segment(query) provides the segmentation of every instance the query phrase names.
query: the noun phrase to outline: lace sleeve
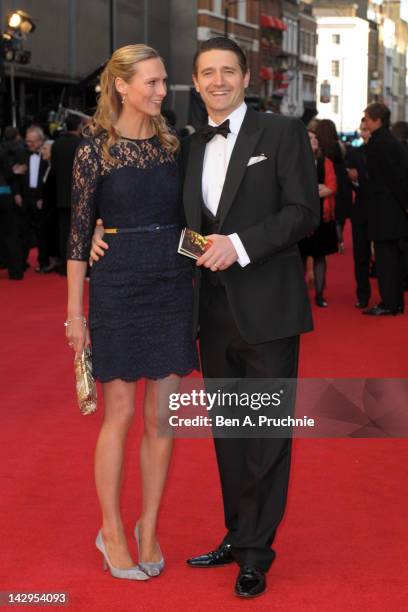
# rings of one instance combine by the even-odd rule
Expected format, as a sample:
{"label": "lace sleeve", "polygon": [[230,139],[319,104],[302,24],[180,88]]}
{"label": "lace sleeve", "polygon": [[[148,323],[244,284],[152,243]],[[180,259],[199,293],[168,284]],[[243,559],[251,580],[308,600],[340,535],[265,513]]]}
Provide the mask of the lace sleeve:
{"label": "lace sleeve", "polygon": [[88,261],[91,243],[91,239],[95,223],[96,203],[96,192],[99,169],[98,155],[92,143],[88,141],[84,141],[79,146],[76,152],[73,168],[72,183],[72,196],[71,225],[68,246],[67,259],[83,261]]}

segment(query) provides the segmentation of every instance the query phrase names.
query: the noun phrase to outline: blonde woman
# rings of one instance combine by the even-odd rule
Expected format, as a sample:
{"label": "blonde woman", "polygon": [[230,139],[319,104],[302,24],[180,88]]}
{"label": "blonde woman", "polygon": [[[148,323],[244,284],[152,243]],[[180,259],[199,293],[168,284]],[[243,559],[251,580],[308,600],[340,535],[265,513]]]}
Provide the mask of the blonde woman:
{"label": "blonde woman", "polygon": [[[69,345],[77,354],[92,340],[94,376],[103,383],[104,419],[97,443],[95,458],[95,480],[102,513],[102,526],[95,543],[103,556],[104,563],[115,577],[139,580],[158,575],[163,570],[164,562],[156,536],[157,519],[172,449],[171,438],[158,436],[157,419],[169,393],[177,390],[180,378],[197,368],[197,357],[192,332],[192,267],[187,259],[177,254],[181,208],[181,178],[177,157],[179,144],[160,114],[162,101],[166,95],[166,72],[162,60],[154,49],[143,45],[131,45],[115,50],[101,77],[101,92],[96,111],[87,136],[77,150],[73,172],[72,218],[68,254],[68,293],[67,336]],[[134,413],[136,381],[146,379],[144,403],[144,432],[140,452],[143,500],[141,514],[135,529],[139,550],[139,565],[135,564],[130,554],[120,511],[121,478],[126,438]],[[83,310],[83,287],[96,215],[103,217],[108,251],[90,270],[89,337]]]}

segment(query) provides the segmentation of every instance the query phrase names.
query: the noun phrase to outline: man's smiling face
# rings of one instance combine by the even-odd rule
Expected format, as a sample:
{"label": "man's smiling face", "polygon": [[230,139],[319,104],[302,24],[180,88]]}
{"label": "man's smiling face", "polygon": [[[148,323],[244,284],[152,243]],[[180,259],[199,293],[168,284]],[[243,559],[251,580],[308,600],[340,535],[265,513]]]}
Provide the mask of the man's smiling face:
{"label": "man's smiling face", "polygon": [[218,49],[206,51],[199,55],[197,62],[197,72],[193,76],[194,85],[202,97],[208,113],[213,120],[217,122],[221,121],[229,115],[240,106],[244,99],[245,94],[245,90],[249,83],[250,76],[249,71],[245,74],[243,73],[236,54],[232,51]]}

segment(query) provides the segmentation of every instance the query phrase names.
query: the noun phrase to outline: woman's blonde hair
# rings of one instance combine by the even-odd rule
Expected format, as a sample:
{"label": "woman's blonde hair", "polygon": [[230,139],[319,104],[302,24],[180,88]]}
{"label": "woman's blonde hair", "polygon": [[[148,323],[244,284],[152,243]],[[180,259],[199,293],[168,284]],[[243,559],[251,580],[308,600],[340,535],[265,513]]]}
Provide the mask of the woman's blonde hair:
{"label": "woman's blonde hair", "polygon": [[[115,51],[106,65],[101,75],[100,82],[101,91],[98,99],[97,108],[90,125],[86,131],[96,136],[105,130],[108,136],[104,141],[102,147],[103,156],[108,163],[115,165],[116,161],[109,150],[120,140],[120,135],[114,127],[122,111],[122,98],[115,86],[115,79],[119,77],[128,83],[137,71],[137,63],[153,58],[162,59],[156,50],[143,44],[123,46]],[[171,133],[165,120],[162,115],[151,117],[152,126],[155,133],[160,139],[162,146],[173,153],[178,149],[179,145],[178,139]]]}

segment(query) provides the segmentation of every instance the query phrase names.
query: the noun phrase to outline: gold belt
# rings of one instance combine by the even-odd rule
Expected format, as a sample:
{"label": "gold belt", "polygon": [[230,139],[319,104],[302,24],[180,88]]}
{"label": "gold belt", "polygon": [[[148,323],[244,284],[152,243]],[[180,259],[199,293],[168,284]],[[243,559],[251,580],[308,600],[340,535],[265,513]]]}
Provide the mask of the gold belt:
{"label": "gold belt", "polygon": [[152,224],[148,226],[142,226],[130,228],[105,228],[104,231],[105,234],[132,233],[137,233],[152,232],[171,229],[179,228],[179,224]]}

